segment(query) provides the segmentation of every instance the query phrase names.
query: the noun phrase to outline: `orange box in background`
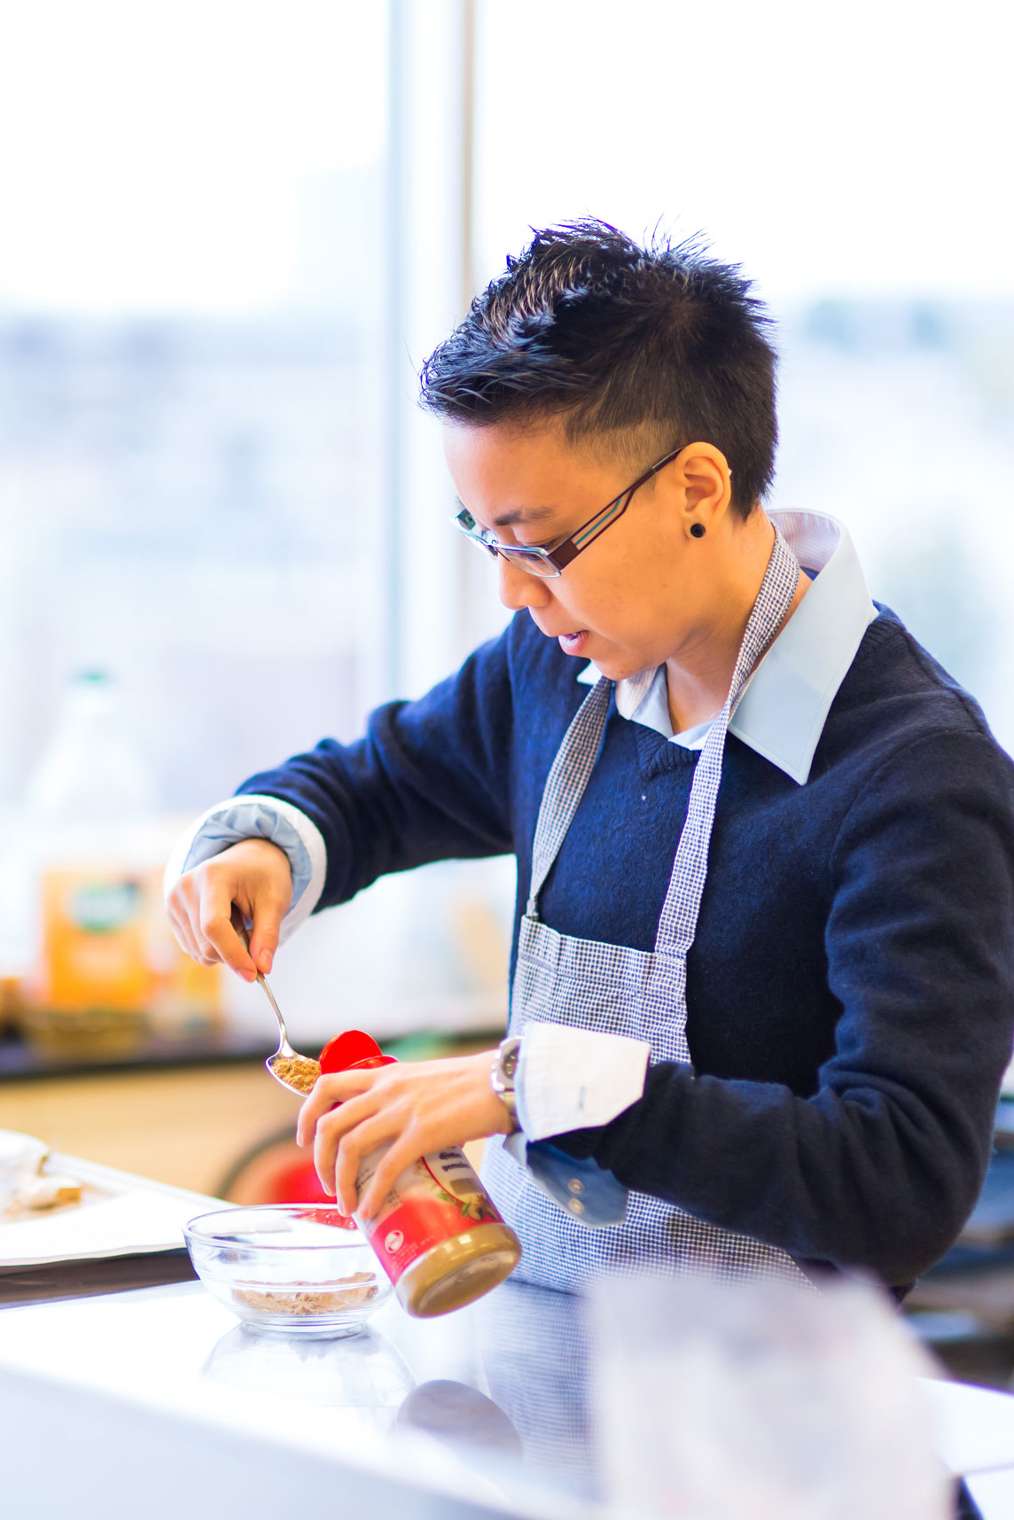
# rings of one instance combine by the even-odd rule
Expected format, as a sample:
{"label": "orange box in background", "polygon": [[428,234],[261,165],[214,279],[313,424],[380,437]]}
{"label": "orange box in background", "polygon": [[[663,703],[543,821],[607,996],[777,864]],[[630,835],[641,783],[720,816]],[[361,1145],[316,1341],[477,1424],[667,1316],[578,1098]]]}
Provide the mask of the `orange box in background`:
{"label": "orange box in background", "polygon": [[123,869],[105,865],[45,868],[39,877],[39,936],[36,963],[27,979],[22,1022],[26,1036],[41,1046],[82,1054],[130,1050],[152,1034],[185,1038],[220,1024],[223,1012],[220,968],[197,965],[176,946],[164,909],[160,871]]}
{"label": "orange box in background", "polygon": [[84,1011],[97,1008],[143,1013],[147,1010],[153,987],[153,976],[147,949],[149,912],[144,875],[122,874],[106,869],[45,869],[41,879],[41,942],[35,1002],[54,1011]]}

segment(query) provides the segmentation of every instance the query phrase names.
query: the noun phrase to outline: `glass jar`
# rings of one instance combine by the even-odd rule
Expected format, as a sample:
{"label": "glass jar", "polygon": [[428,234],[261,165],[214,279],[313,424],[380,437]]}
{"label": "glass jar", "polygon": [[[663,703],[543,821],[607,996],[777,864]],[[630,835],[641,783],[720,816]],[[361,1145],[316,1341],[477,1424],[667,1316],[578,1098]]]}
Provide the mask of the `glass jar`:
{"label": "glass jar", "polygon": [[[505,1222],[461,1149],[454,1146],[419,1158],[398,1177],[372,1220],[365,1222],[354,1216],[390,1279],[402,1307],[413,1317],[434,1317],[469,1304],[504,1281],[520,1260],[521,1248],[517,1235]],[[321,1053],[321,1074],[380,1066],[394,1062],[369,1035],[352,1029],[332,1040]],[[357,1194],[361,1199],[388,1148],[385,1144],[363,1157],[357,1177]]]}

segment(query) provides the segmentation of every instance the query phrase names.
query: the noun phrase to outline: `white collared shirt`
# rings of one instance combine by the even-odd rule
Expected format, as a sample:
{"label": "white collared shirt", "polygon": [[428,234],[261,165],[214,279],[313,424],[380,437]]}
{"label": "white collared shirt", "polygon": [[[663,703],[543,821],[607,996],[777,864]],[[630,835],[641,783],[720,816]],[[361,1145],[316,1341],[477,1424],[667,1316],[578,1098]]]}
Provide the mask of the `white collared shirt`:
{"label": "white collared shirt", "polygon": [[[769,513],[803,568],[815,575],[810,588],[750,678],[729,725],[730,732],[801,785],[805,783],[831,705],[861,643],[866,628],[877,616],[850,535],[839,521],[824,514],[783,511]],[[712,719],[673,735],[664,665],[619,682],[614,693],[619,716],[645,725],[689,749],[703,748]],[[594,684],[601,674],[591,662],[577,676],[579,682]]]}

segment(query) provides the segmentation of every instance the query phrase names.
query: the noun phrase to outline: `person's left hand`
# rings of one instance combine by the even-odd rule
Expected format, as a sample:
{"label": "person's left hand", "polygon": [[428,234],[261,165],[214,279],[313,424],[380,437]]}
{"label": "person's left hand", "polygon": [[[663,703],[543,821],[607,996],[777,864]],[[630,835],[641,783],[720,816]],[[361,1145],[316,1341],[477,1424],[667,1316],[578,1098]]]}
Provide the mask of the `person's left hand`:
{"label": "person's left hand", "polygon": [[[398,1176],[420,1156],[472,1140],[512,1132],[511,1115],[489,1085],[495,1049],[469,1056],[387,1066],[322,1075],[301,1108],[297,1123],[297,1143],[303,1148],[312,1141],[316,1171],[326,1193],[335,1196],[339,1209],[366,1222],[376,1213]],[[357,1200],[356,1179],[362,1157],[387,1142],[392,1142],[361,1200]]]}

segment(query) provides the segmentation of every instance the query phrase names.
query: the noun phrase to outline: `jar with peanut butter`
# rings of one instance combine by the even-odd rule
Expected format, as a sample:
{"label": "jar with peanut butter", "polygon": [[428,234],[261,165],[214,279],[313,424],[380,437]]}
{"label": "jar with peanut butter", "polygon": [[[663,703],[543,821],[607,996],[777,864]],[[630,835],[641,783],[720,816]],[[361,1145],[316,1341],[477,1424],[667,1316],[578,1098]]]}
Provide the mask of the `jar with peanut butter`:
{"label": "jar with peanut butter", "polygon": [[[406,1312],[420,1318],[438,1316],[469,1304],[505,1280],[520,1260],[521,1245],[514,1231],[505,1223],[462,1150],[451,1148],[419,1158],[397,1178],[378,1213],[367,1223],[355,1221],[372,1246]],[[321,1054],[321,1073],[380,1066],[395,1061],[362,1031],[347,1031],[328,1044]],[[361,1198],[386,1150],[386,1145],[368,1154],[361,1163],[357,1179],[358,1194]]]}

